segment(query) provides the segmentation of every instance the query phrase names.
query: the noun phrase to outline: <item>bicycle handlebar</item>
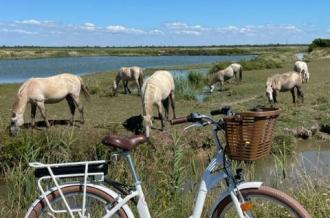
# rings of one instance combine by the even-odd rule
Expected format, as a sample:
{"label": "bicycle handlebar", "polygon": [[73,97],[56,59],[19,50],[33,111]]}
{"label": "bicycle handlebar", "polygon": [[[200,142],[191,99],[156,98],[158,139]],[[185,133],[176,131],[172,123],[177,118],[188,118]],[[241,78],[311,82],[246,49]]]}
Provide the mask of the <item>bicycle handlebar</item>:
{"label": "bicycle handlebar", "polygon": [[170,121],[171,125],[175,125],[184,123],[188,122],[188,121],[187,117],[178,117],[180,118],[176,118]]}
{"label": "bicycle handlebar", "polygon": [[[202,121],[207,121],[209,124],[214,123],[218,123],[206,115],[201,114],[197,113],[191,113],[191,114],[185,117],[182,117],[176,118],[170,121],[171,125],[175,125],[180,124],[191,122],[198,122],[202,123]],[[226,116],[235,114],[231,111],[231,107],[229,106],[225,106],[220,109],[213,110],[209,113],[212,115],[226,115]],[[205,122],[204,123],[205,125]]]}

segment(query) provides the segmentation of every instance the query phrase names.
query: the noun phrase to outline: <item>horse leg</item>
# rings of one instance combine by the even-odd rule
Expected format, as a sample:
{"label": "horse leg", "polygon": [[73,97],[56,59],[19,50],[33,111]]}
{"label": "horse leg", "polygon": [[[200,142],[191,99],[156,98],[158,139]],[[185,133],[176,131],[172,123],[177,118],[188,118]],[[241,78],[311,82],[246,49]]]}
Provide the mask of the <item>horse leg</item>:
{"label": "horse leg", "polygon": [[167,98],[163,100],[162,99],[162,104],[165,110],[165,116],[166,120],[168,120],[169,108],[169,97]]}
{"label": "horse leg", "polygon": [[37,102],[37,106],[41,114],[41,115],[45,121],[47,128],[51,127],[50,126],[49,122],[46,115],[44,102]]}
{"label": "horse leg", "polygon": [[163,111],[161,103],[159,103],[158,105],[157,103],[159,117],[161,122],[161,131],[165,130],[164,129],[164,120]]}
{"label": "horse leg", "polygon": [[122,80],[124,81],[122,81],[124,88],[124,93],[126,96],[127,92],[127,81]]}
{"label": "horse leg", "polygon": [[220,90],[223,91],[224,81],[225,80],[220,80]]}
{"label": "horse leg", "polygon": [[169,96],[171,106],[173,115],[173,119],[177,118],[176,117],[175,110],[175,96],[174,91],[171,91],[171,92]]}
{"label": "horse leg", "polygon": [[139,82],[139,78],[137,78],[135,79],[138,89],[138,95],[140,95],[141,87]]}
{"label": "horse leg", "polygon": [[72,96],[71,95],[67,95],[69,96],[66,96],[66,99],[69,106],[72,117],[70,121],[71,125],[75,124],[74,123],[74,119],[75,111],[76,107]]}
{"label": "horse leg", "polygon": [[303,104],[304,102],[304,94],[301,88],[302,87],[297,87],[297,95],[301,98],[302,102]]}
{"label": "horse leg", "polygon": [[293,102],[294,104],[296,102],[294,89],[293,87],[290,91],[291,91]]}
{"label": "horse leg", "polygon": [[35,120],[37,105],[35,103],[31,103],[31,127],[34,128],[35,126]]}
{"label": "horse leg", "polygon": [[84,108],[82,104],[80,103],[79,96],[78,97],[76,96],[72,96],[72,99],[74,103],[75,107],[77,107],[77,108],[81,114],[81,123],[83,124],[85,123],[84,112]]}
{"label": "horse leg", "polygon": [[239,78],[236,71],[234,73],[236,84],[239,84]]}
{"label": "horse leg", "polygon": [[272,96],[273,94],[273,99],[274,103],[277,103],[277,98],[278,92],[275,90],[273,90]]}
{"label": "horse leg", "polygon": [[128,81],[126,81],[126,88],[129,94],[131,94],[131,90],[130,90],[128,85]]}

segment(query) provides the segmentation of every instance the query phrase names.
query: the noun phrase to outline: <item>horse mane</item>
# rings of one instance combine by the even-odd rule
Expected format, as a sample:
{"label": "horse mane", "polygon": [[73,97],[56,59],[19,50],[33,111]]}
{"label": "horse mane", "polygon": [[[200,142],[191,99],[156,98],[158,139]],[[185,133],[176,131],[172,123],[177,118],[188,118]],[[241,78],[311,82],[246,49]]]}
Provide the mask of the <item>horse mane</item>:
{"label": "horse mane", "polygon": [[147,115],[147,111],[148,112],[153,109],[149,107],[152,107],[152,104],[150,104],[150,84],[146,83],[143,94],[142,98],[143,102],[142,100],[143,112],[144,114],[142,115]]}
{"label": "horse mane", "polygon": [[15,101],[12,106],[12,112],[15,113],[16,113],[16,111],[19,106],[19,104],[24,93],[24,92],[26,89],[28,85],[31,80],[32,79],[28,80],[21,85],[17,93]]}

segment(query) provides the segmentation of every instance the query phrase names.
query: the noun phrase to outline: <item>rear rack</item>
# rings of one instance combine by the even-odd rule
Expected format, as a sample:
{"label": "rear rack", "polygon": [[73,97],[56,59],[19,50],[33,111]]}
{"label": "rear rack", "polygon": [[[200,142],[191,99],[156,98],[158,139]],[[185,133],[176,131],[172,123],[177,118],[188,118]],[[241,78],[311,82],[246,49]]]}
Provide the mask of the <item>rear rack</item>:
{"label": "rear rack", "polygon": [[[72,212],[81,212],[82,209],[71,209],[61,189],[61,185],[59,184],[59,180],[69,178],[83,178],[83,180],[79,182],[83,187],[83,209],[85,206],[87,185],[89,177],[92,177],[92,180],[97,181],[104,181],[104,175],[106,175],[108,170],[108,161],[104,160],[97,161],[73,162],[67,163],[45,164],[38,162],[33,162],[29,163],[29,166],[36,168],[35,175],[38,179],[38,187],[42,194],[48,206],[53,213],[65,213],[69,211],[72,216]],[[62,199],[65,205],[66,210],[55,210],[51,205],[47,197],[47,194],[41,184],[46,180],[50,180],[54,183],[56,188],[59,192]]]}

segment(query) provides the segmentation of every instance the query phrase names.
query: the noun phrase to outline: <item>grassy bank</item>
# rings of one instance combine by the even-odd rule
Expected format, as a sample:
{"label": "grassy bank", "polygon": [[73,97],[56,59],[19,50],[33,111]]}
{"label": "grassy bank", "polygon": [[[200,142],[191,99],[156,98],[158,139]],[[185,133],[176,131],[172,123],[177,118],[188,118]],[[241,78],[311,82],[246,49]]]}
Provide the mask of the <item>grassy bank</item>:
{"label": "grassy bank", "polygon": [[126,47],[122,48],[118,47],[0,47],[0,59],[36,58],[59,57],[68,57],[91,56],[107,56],[111,55],[118,56],[153,56],[166,55],[164,56],[173,55],[231,55],[254,54],[260,54],[272,52],[276,52],[299,51],[307,49],[307,46],[302,46],[298,45],[294,46],[271,45],[267,46],[210,46],[188,47]]}
{"label": "grassy bank", "polygon": [[[103,159],[110,156],[106,147],[100,143],[103,136],[109,132],[127,135],[133,134],[123,128],[121,124],[127,118],[141,113],[140,97],[133,90],[133,95],[124,95],[120,93],[116,98],[111,95],[111,85],[114,78],[114,74],[100,73],[83,77],[93,94],[90,102],[83,100],[86,110],[86,122],[83,126],[78,123],[75,127],[60,125],[53,126],[49,129],[23,129],[17,137],[9,137],[6,127],[9,125],[10,109],[19,84],[0,85],[0,161],[2,174],[7,182],[8,196],[0,201],[0,212],[2,216],[13,217],[22,215],[25,209],[38,194],[35,189],[36,182],[32,175],[33,173],[26,165],[30,161],[54,162]],[[138,169],[145,186],[147,201],[150,205],[153,217],[189,217],[193,205],[195,194],[202,171],[215,151],[208,129],[196,129],[183,133],[182,126],[172,127],[167,123],[165,132],[160,132],[155,129],[152,133],[151,144],[145,144],[139,147],[134,153]],[[330,118],[330,107],[329,92],[330,78],[328,77],[329,61],[323,60],[316,60],[309,63],[311,78],[309,83],[304,85],[305,104],[292,104],[291,93],[279,93],[279,105],[284,111],[279,120],[276,131],[275,149],[282,151],[290,144],[290,151],[294,154],[295,148],[300,142],[284,131],[285,127],[292,128],[303,126],[308,127],[314,124]],[[268,104],[264,93],[266,77],[273,74],[290,70],[294,67],[292,63],[282,63],[281,68],[244,71],[242,83],[238,86],[232,83],[225,84],[225,91],[216,91],[211,95],[205,93],[209,100],[204,102],[198,102],[180,97],[177,100],[177,116],[183,116],[193,111],[207,113],[211,110],[226,105],[231,105],[235,111],[242,111],[255,106]],[[301,170],[303,177],[293,185],[289,179],[276,178],[268,185],[275,185],[280,189],[289,193],[297,199],[316,217],[327,217],[330,212],[329,193],[330,188],[327,178],[313,180]],[[45,106],[50,119],[68,119],[70,115],[66,101],[58,104]],[[127,174],[127,165],[123,162],[119,162],[116,166],[112,165],[109,172],[115,179],[132,181]],[[215,191],[207,201],[206,214],[211,205],[212,199],[218,196]],[[283,163],[289,162],[284,161],[274,164],[274,169],[282,172]],[[284,158],[293,159],[287,154],[279,156],[284,153],[278,152],[280,161]],[[25,115],[25,122],[30,122],[29,106]],[[191,77],[189,81],[194,81],[201,76],[197,73]],[[253,177],[253,169],[247,173],[247,177]],[[36,119],[41,120],[39,112]],[[159,127],[159,122],[155,121],[155,125]],[[290,161],[290,166],[296,163]],[[197,81],[196,87],[201,85]],[[77,112],[77,119],[81,118]]]}

